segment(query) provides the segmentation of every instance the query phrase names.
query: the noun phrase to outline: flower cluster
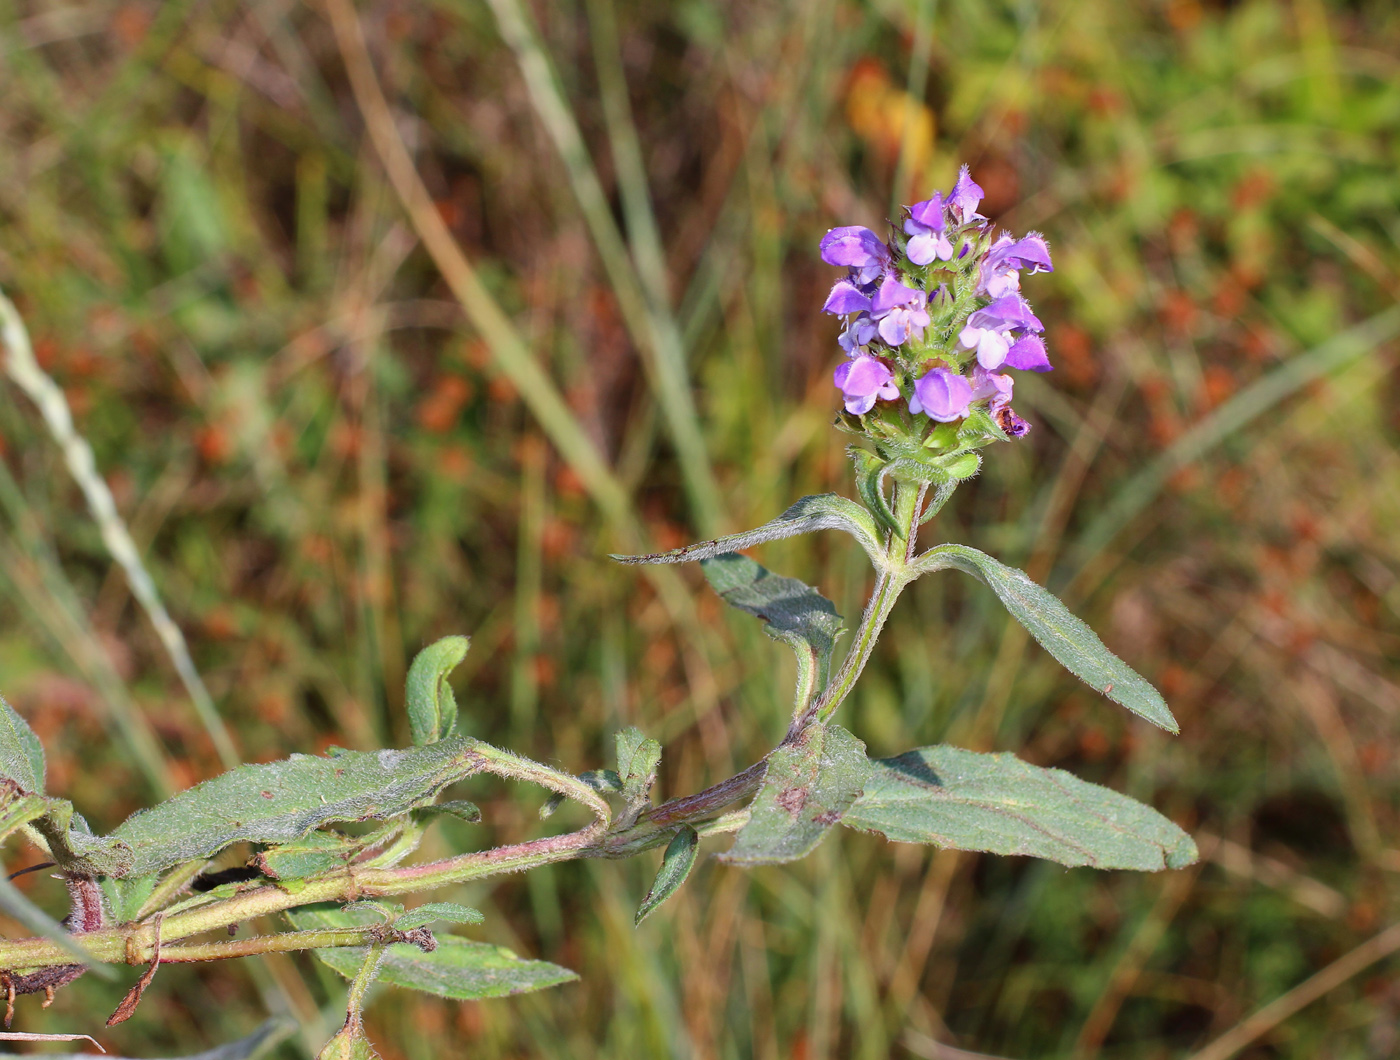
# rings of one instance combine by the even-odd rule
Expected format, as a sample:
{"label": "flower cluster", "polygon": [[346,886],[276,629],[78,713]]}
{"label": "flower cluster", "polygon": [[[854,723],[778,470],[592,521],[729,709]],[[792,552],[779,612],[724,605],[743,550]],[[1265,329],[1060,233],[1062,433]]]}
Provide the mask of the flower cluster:
{"label": "flower cluster", "polygon": [[1054,271],[1045,238],[1033,232],[1018,240],[1006,233],[996,235],[990,222],[977,211],[984,194],[964,165],[949,196],[938,194],[907,208],[902,227],[887,243],[865,226],[832,228],[821,242],[821,256],[826,263],[847,268],[848,276],[834,285],[822,309],[846,320],[839,342],[849,359],[836,369],[834,379],[849,414],[863,417],[881,402],[906,401],[909,413],[943,423],[961,421],[983,406],[1005,434],[1018,438],[1030,429],[1010,408],[1014,380],[1004,369],[1050,371],[1042,334],[1044,327],[1020,294],[1020,272]]}

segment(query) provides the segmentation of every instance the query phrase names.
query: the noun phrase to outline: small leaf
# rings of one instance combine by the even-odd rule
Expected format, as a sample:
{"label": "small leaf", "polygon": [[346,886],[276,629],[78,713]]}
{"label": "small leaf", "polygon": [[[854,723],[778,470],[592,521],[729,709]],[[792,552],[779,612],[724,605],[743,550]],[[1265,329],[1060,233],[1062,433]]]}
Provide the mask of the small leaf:
{"label": "small leaf", "polygon": [[732,553],[705,560],[701,565],[707,580],[728,604],[764,620],[764,633],[789,645],[797,656],[799,700],[805,700],[826,685],[836,638],[842,631],[841,618],[833,604],[815,589],[798,580],[775,575],[754,561],[739,554]]}
{"label": "small leaf", "polygon": [[457,706],[448,678],[453,669],[463,661],[469,648],[469,638],[449,635],[419,652],[409,670],[406,685],[407,707],[413,743],[420,746],[432,744],[451,735],[457,719]]}
{"label": "small leaf", "polygon": [[0,785],[0,843],[21,826],[37,819],[50,810],[53,801],[37,794],[23,794],[10,785]]}
{"label": "small leaf", "polygon": [[110,875],[148,875],[184,861],[210,856],[238,841],[271,844],[295,842],[325,824],[348,821],[382,820],[402,816],[449,785],[477,771],[480,757],[473,741],[454,738],[423,747],[373,752],[344,752],[332,758],[299,755],[274,763],[243,766],[189,789],[150,809],[134,814],[103,841],[106,850],[127,849],[131,863]]}
{"label": "small leaf", "polygon": [[1007,566],[975,549],[952,544],[935,547],[919,558],[916,568],[919,574],[954,567],[981,579],[996,593],[1005,607],[1055,659],[1086,683],[1139,716],[1174,734],[1180,729],[1165,702],[1156,689],[1105,647],[1097,635],[1059,600],[1020,571]]}
{"label": "small leaf", "polygon": [[425,819],[434,816],[450,816],[470,824],[480,823],[482,819],[481,810],[474,804],[465,800],[450,800],[415,808],[414,813],[416,818]]}
{"label": "small leaf", "polygon": [[833,493],[803,497],[776,519],[753,530],[687,546],[670,552],[636,556],[612,555],[613,559],[626,564],[690,562],[749,548],[762,543],[826,529],[839,529],[851,534],[879,566],[884,562],[879,533],[870,514],[853,501]]}
{"label": "small leaf", "polygon": [[873,767],[864,752],[865,745],[839,725],[811,725],[770,754],[764,782],[750,809],[750,819],[739,832],[733,847],[719,858],[745,866],[782,863],[798,859],[810,853],[856,801]]}
{"label": "small leaf", "polygon": [[0,696],[0,776],[14,782],[23,792],[43,794],[46,768],[43,748],[38,738],[26,721]]}
{"label": "small leaf", "polygon": [[883,493],[883,480],[888,463],[884,458],[858,445],[852,445],[846,449],[854,465],[858,492],[867,509],[883,527],[902,536],[901,529]]}
{"label": "small leaf", "polygon": [[642,901],[634,918],[634,926],[638,925],[673,894],[684,883],[692,869],[697,857],[699,837],[695,829],[689,825],[683,825],[665,849],[661,866],[649,891]]}
{"label": "small leaf", "polygon": [[630,727],[614,735],[619,777],[622,781],[622,794],[628,810],[617,822],[618,827],[629,827],[649,801],[651,789],[655,781],[663,749],[657,740],[647,738],[638,728]]}
{"label": "small leaf", "polygon": [[453,903],[429,903],[410,910],[396,919],[393,924],[395,929],[401,931],[409,931],[437,921],[459,924],[473,924],[483,922],[484,915],[476,909]]}
{"label": "small leaf", "polygon": [[[521,960],[508,949],[448,935],[438,938],[438,947],[429,954],[408,943],[391,945],[377,973],[382,981],[452,999],[474,1000],[535,991],[577,979],[576,973],[544,961]],[[303,930],[367,926],[376,922],[375,918],[359,911],[347,911],[332,905],[308,906],[288,914],[294,925]],[[313,950],[317,958],[348,978],[360,968],[366,946]]]}
{"label": "small leaf", "polygon": [[382,1060],[365,1033],[362,1020],[357,1017],[348,1019],[339,1032],[319,1051],[315,1060]]}
{"label": "small leaf", "polygon": [[982,754],[950,746],[932,746],[876,762],[862,794],[841,820],[848,827],[880,834],[892,841],[928,843],[947,848],[1040,857],[1070,866],[1153,871],[1190,865],[1198,853],[1189,836],[1157,811],[1109,789],[1087,783],[1062,770],[1034,767],[1009,754]]}

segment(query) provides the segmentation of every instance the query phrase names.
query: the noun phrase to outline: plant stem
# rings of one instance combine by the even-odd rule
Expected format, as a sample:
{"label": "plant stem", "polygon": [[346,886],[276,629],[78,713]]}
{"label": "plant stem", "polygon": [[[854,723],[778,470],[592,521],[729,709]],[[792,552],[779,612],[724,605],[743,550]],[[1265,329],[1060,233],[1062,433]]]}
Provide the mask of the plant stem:
{"label": "plant stem", "polygon": [[836,675],[812,704],[790,727],[787,738],[791,739],[814,721],[825,723],[830,719],[851,691],[869,659],[881,631],[899,596],[910,581],[907,571],[909,560],[914,548],[919,524],[919,514],[926,488],[909,484],[897,483],[894,494],[894,515],[902,533],[888,532],[885,544],[885,563],[878,572],[875,586],[865,608],[852,645]]}

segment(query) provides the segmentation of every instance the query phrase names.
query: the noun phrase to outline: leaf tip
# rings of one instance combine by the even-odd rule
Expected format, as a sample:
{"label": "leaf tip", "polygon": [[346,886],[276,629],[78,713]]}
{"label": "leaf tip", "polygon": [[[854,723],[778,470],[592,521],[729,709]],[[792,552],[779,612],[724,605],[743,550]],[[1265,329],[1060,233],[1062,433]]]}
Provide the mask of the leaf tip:
{"label": "leaf tip", "polygon": [[1165,853],[1165,859],[1166,867],[1170,869],[1179,869],[1187,867],[1199,861],[1199,851],[1192,837],[1187,834],[1183,833],[1179,842]]}

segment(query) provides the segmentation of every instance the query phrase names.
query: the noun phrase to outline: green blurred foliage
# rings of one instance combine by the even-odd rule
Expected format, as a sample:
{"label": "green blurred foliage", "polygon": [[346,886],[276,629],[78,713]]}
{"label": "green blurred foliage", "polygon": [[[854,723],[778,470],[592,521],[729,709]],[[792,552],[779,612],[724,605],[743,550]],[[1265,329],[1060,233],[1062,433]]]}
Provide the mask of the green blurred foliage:
{"label": "green blurred foliage", "polygon": [[[1058,271],[1026,281],[1059,370],[1018,388],[1031,437],[993,450],[927,534],[972,544],[1048,583],[1164,692],[1184,731],[1172,740],[1090,694],[1027,639],[982,586],[945,573],[907,595],[841,721],[880,755],[940,741],[1018,753],[1152,802],[1215,851],[1198,870],[1149,877],[925,851],[843,831],[804,863],[746,871],[702,858],[684,889],[634,931],[657,861],[566,865],[450,895],[488,914],[472,935],[577,969],[583,981],[534,997],[462,1004],[384,991],[369,1003],[366,1023],[385,1060],[439,1057],[939,1057],[938,1041],[1015,1058],[1183,1057],[1395,920],[1400,693],[1400,486],[1394,325],[1342,365],[1260,409],[1238,398],[1340,331],[1385,313],[1400,293],[1400,20],[1389,3],[1170,0],[619,4],[620,53],[707,445],[732,531],[767,521],[802,494],[852,488],[832,417],[835,324],[815,311],[833,277],[814,249],[827,226],[870,224],[950,178],[968,160],[998,221],[1051,239]],[[490,360],[419,243],[368,142],[330,30],[316,4],[20,1],[0,7],[0,284],[23,309],[44,365],[60,383],[246,760],[407,743],[406,660],[439,635],[471,634],[474,647],[454,677],[462,729],[576,771],[608,764],[613,731],[633,723],[665,744],[660,793],[689,792],[760,755],[783,731],[792,664],[685,573],[709,639],[680,627],[646,580],[602,558],[620,546]],[[485,4],[369,1],[360,8],[380,77],[440,213],[613,463],[658,548],[684,544],[697,525],[662,416],[561,164]],[[129,694],[159,734],[177,787],[218,772],[212,747],[31,406],[6,382],[0,396],[0,686],[49,749],[50,785],[105,831],[151,797],[112,737],[110,697]],[[174,1056],[246,1034],[272,1009],[308,1027],[281,1055],[324,1041],[339,1023],[345,986],[312,962],[280,956],[263,964],[163,969],[134,1019],[102,1039],[118,1052]],[[1390,1057],[1400,1041],[1400,994],[1380,964],[1352,978],[1268,1034],[1248,1057]],[[587,4],[534,10],[606,191],[622,209]],[[845,616],[858,615],[869,569],[844,535],[766,545],[764,565],[819,585]],[[438,825],[430,855],[538,833],[537,797],[485,784],[469,789],[487,823]],[[85,978],[45,1010],[20,1000],[25,1030],[90,1031],[126,988]],[[932,150],[900,150],[909,113],[932,118]],[[61,888],[36,873],[18,881],[57,912]]]}

